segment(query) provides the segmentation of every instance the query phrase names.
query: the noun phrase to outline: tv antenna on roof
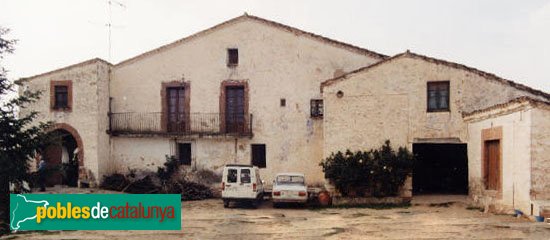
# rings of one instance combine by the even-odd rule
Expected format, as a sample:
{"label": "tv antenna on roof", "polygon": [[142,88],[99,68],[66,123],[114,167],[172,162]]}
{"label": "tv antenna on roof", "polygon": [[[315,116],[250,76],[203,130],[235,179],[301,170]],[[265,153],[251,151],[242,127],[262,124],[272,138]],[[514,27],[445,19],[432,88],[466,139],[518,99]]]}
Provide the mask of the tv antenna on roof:
{"label": "tv antenna on roof", "polygon": [[109,19],[108,23],[106,25],[108,28],[108,57],[109,63],[112,59],[111,58],[112,38],[112,26],[113,28],[112,19],[112,6],[114,5],[125,9],[126,7],[126,5],[118,1],[114,0],[107,0],[108,7]]}

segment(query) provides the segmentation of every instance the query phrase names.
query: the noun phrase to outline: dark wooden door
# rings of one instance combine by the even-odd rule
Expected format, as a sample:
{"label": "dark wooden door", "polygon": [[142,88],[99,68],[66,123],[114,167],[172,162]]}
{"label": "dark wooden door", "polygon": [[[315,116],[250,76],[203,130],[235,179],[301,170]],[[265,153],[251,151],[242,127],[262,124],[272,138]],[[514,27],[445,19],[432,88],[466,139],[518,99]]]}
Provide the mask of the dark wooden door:
{"label": "dark wooden door", "polygon": [[243,132],[246,126],[245,121],[245,98],[244,87],[240,86],[230,86],[226,88],[225,98],[225,128],[226,132]]}
{"label": "dark wooden door", "polygon": [[168,87],[167,90],[167,130],[170,132],[181,132],[185,131],[186,127],[186,120],[185,107],[184,103],[185,95],[184,87]]}
{"label": "dark wooden door", "polygon": [[487,189],[492,190],[498,190],[500,186],[500,163],[501,165],[500,158],[500,140],[494,140],[490,141],[486,141],[485,144],[485,174],[484,172],[486,184]]}
{"label": "dark wooden door", "polygon": [[51,187],[62,184],[62,176],[60,170],[61,165],[62,161],[62,146],[54,144],[47,147],[44,152],[43,158],[46,163],[46,177],[45,182],[46,186]]}

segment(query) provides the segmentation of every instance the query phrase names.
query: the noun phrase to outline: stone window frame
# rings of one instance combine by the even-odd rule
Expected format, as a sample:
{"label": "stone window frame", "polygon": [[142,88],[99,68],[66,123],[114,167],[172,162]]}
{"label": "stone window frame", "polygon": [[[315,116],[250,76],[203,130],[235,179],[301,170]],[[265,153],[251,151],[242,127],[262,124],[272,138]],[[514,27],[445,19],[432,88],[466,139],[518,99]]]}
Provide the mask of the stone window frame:
{"label": "stone window frame", "polygon": [[[71,112],[73,107],[73,95],[72,80],[51,80],[50,83],[50,110],[54,112]],[[67,88],[67,107],[65,108],[56,108],[55,105],[56,98],[55,93],[55,87],[57,86],[66,86]]]}
{"label": "stone window frame", "polygon": [[220,133],[226,133],[225,118],[224,118],[226,110],[226,102],[225,93],[227,87],[236,86],[242,86],[244,89],[244,111],[245,125],[243,130],[246,132],[250,132],[249,125],[250,118],[249,109],[249,89],[248,80],[245,79],[241,80],[225,80],[221,82],[220,87],[220,97],[219,101],[220,115],[219,114],[220,122]]}
{"label": "stone window frame", "polygon": [[[503,195],[503,164],[503,153],[502,149],[503,147],[503,143],[502,139],[503,139],[502,133],[503,131],[502,126],[493,127],[482,129],[481,134],[481,178],[483,182],[483,190],[488,193],[489,193],[494,197],[498,199],[502,199]],[[498,185],[497,190],[491,190],[487,189],[485,175],[486,167],[485,167],[488,160],[485,154],[485,146],[487,141],[493,141],[498,139],[499,143],[499,170],[498,168],[499,174]]]}
{"label": "stone window frame", "polygon": [[[435,81],[428,81],[426,85],[426,101],[427,105],[426,106],[427,112],[450,112],[451,110],[450,102],[451,96],[451,85],[449,80],[437,80]],[[429,94],[430,90],[430,85],[445,85],[447,86],[447,90],[448,92],[446,102],[447,100],[447,108],[436,108],[434,109],[430,108],[429,100],[430,100]]]}
{"label": "stone window frame", "polygon": [[168,99],[166,98],[167,94],[167,89],[173,87],[184,87],[184,104],[185,112],[184,110],[186,125],[186,131],[190,131],[190,91],[191,85],[190,87],[190,82],[186,81],[178,81],[174,80],[176,81],[162,82],[161,85],[161,128],[163,132],[168,132]]}

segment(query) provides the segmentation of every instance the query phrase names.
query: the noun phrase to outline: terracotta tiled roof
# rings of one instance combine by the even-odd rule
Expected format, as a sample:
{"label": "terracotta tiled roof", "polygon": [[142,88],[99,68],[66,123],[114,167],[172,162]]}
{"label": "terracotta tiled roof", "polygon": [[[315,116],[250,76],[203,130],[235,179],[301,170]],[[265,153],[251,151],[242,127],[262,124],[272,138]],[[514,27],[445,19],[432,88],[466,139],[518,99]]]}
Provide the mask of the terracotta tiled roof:
{"label": "terracotta tiled roof", "polygon": [[536,99],[526,96],[522,96],[517,98],[516,98],[509,101],[481,109],[476,110],[469,112],[465,112],[461,115],[464,117],[469,117],[499,109],[503,109],[507,107],[515,104],[519,104],[523,103],[528,104],[539,107],[540,106],[550,109],[550,102]]}
{"label": "terracotta tiled roof", "polygon": [[245,14],[221,23],[212,27],[176,41],[146,52],[118,63],[116,66],[124,65],[135,61],[142,58],[159,52],[170,48],[204,35],[227,26],[249,19],[253,20],[257,22],[283,30],[293,33],[297,35],[302,35],[325,43],[331,45],[349,50],[361,54],[367,55],[379,59],[386,59],[388,56],[366,49],[346,43],[338,41],[308,32],[286,25],[280,23],[254,16],[245,13]]}
{"label": "terracotta tiled roof", "polygon": [[41,77],[47,75],[52,74],[66,70],[71,68],[78,67],[86,65],[93,63],[100,62],[105,64],[109,66],[113,65],[107,61],[100,58],[95,58],[67,66],[43,73],[36,75],[28,77],[21,78],[17,81],[24,82],[30,80],[34,78]]}
{"label": "terracotta tiled roof", "polygon": [[503,84],[508,85],[517,89],[525,91],[538,96],[541,96],[549,100],[550,100],[550,94],[547,93],[540,90],[534,89],[525,85],[521,84],[499,77],[494,74],[486,72],[464,65],[444,60],[434,58],[406,51],[406,52],[396,55],[371,65],[360,68],[338,77],[326,80],[321,85],[321,91],[323,91],[323,88],[344,80],[357,73],[361,72],[366,71],[377,66],[391,62],[393,60],[403,57],[407,57],[416,59],[420,59],[431,63],[445,65],[453,68],[460,69],[476,74],[486,79],[494,80]]}

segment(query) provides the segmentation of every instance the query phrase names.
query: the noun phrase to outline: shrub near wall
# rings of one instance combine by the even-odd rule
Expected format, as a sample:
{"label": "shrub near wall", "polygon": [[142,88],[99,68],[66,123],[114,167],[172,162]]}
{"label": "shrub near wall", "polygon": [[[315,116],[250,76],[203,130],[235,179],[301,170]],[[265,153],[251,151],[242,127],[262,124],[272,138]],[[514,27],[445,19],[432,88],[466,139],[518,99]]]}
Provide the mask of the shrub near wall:
{"label": "shrub near wall", "polygon": [[414,159],[414,155],[406,148],[400,146],[396,152],[392,147],[388,139],[380,148],[367,151],[362,151],[352,152],[347,149],[344,153],[340,151],[333,153],[327,158],[320,163],[326,178],[330,181],[343,196],[374,196],[378,197],[393,196],[397,195],[407,176],[412,173],[412,166]]}

